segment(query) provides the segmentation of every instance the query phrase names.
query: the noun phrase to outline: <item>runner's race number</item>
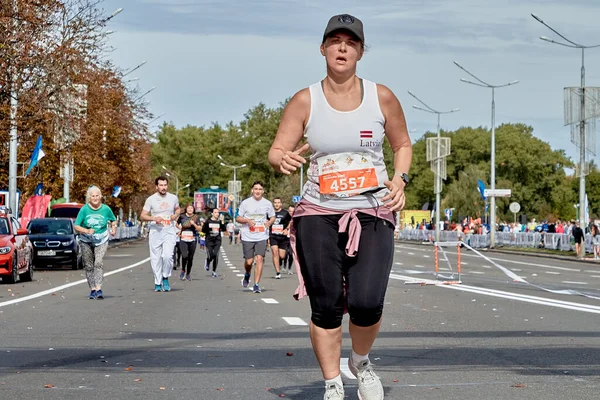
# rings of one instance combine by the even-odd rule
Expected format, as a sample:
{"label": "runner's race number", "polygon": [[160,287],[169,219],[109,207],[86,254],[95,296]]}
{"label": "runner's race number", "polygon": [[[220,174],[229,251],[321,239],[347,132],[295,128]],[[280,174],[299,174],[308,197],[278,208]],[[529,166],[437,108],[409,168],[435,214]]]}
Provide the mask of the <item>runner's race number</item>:
{"label": "runner's race number", "polygon": [[353,153],[342,153],[323,157],[317,160],[319,167],[319,184],[321,194],[336,197],[350,197],[378,187],[378,180],[375,168],[368,155]]}

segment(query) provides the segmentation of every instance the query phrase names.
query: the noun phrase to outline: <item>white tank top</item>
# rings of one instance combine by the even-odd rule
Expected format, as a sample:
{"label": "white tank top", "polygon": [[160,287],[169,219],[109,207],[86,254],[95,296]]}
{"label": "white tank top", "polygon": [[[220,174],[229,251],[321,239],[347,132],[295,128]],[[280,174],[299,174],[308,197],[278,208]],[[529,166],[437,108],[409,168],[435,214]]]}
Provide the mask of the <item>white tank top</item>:
{"label": "white tank top", "polygon": [[[363,79],[363,98],[361,104],[354,110],[345,112],[334,110],[327,101],[320,81],[309,87],[311,102],[310,116],[304,133],[313,152],[310,158],[307,181],[303,189],[303,197],[311,203],[337,210],[371,208],[382,206],[381,198],[389,192],[383,184],[388,178],[383,156],[384,125],[385,120],[380,108],[376,83]],[[348,197],[341,197],[337,194],[322,194],[332,190],[351,189],[358,187],[356,191],[360,192],[364,179],[356,177],[356,171],[342,172],[334,183],[323,179],[325,174],[333,164],[337,168],[360,168],[368,165],[370,174],[368,180],[372,184],[367,188],[376,193],[352,195]],[[376,188],[384,188],[378,192]]]}

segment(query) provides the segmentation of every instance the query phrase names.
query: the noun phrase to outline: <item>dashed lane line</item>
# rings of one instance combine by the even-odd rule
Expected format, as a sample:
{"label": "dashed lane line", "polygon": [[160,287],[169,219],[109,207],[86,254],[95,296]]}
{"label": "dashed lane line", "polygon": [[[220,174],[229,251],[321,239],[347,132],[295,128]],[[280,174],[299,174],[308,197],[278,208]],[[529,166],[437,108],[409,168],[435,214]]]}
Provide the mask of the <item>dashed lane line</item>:
{"label": "dashed lane line", "polygon": [[[63,285],[42,291],[34,294],[11,300],[0,303],[0,307],[9,306],[7,305],[15,304],[38,298],[46,295],[58,292],[58,291],[82,284],[87,284],[87,279],[83,279]],[[104,276],[105,277],[119,273],[136,267],[146,263],[146,262],[150,261],[150,257],[149,257],[136,263],[105,273]]]}
{"label": "dashed lane line", "polygon": [[296,326],[305,326],[309,325],[302,319],[298,317],[283,317],[281,318],[289,324],[289,325]]}

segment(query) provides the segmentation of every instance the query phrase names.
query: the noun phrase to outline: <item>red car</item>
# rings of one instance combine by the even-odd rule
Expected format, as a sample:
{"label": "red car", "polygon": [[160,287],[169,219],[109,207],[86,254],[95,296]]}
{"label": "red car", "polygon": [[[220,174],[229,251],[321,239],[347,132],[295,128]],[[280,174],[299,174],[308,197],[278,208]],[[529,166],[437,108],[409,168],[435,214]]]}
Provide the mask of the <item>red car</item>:
{"label": "red car", "polygon": [[4,209],[0,209],[0,276],[3,282],[16,283],[19,279],[22,281],[31,281],[33,277],[33,267],[32,263],[33,257],[33,250],[31,242],[29,240],[27,229],[22,228],[16,218],[15,218]]}

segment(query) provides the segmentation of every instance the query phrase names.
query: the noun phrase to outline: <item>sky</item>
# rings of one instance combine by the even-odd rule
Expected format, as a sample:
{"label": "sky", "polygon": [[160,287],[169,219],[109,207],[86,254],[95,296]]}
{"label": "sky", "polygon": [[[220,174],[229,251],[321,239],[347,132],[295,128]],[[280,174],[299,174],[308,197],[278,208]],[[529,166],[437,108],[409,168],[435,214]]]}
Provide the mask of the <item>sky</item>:
{"label": "sky", "polygon": [[[575,161],[579,160],[578,150],[570,140],[570,126],[564,126],[563,88],[580,85],[581,51],[541,41],[540,36],[560,38],[530,16],[532,12],[572,41],[585,45],[600,45],[599,0],[409,0],[335,1],[307,0],[106,0],[101,5],[108,15],[121,6],[125,10],[108,22],[107,29],[116,31],[110,35],[109,44],[113,49],[108,55],[120,69],[128,70],[147,60],[145,65],[128,75],[126,79],[139,78],[127,85],[138,86],[141,94],[156,86],[145,98],[154,116],[165,114],[154,123],[170,122],[176,126],[236,123],[244,119],[244,113],[261,102],[274,108],[287,98],[325,76],[325,62],[318,50],[326,23],[333,14],[350,13],[363,21],[368,50],[358,66],[358,76],[389,86],[401,102],[413,140],[436,128],[437,116],[412,108],[417,103],[408,93],[408,89],[437,111],[460,108],[459,112],[441,116],[442,129],[455,130],[463,126],[491,126],[491,90],[463,83],[460,78],[471,78],[453,64],[454,60],[484,81],[496,86],[518,79],[519,84],[495,90],[496,124],[521,122],[532,126],[536,137],[550,144],[553,149],[562,149]],[[586,86],[600,86],[600,48],[585,51]]]}

